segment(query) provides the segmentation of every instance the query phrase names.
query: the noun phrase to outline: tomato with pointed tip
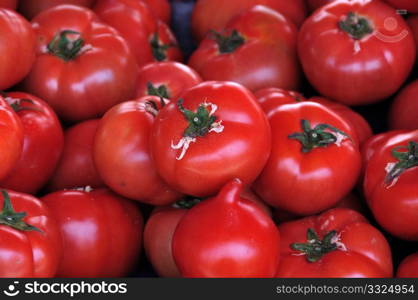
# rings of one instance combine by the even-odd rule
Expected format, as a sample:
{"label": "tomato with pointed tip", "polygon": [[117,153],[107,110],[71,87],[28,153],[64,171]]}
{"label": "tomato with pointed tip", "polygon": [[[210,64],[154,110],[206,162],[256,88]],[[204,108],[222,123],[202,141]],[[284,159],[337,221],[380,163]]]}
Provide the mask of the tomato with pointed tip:
{"label": "tomato with pointed tip", "polygon": [[94,164],[93,157],[93,149],[94,139],[99,123],[99,119],[93,119],[91,120],[84,121],[66,129],[64,135],[64,146],[62,154],[57,166],[47,185],[47,190],[52,191],[88,186],[95,188],[106,187],[103,181],[100,177]]}
{"label": "tomato with pointed tip", "polygon": [[92,190],[85,187],[85,189],[57,191],[40,198],[50,209],[57,222],[61,233],[63,246],[63,254],[57,272],[57,277],[125,277],[134,266],[140,253],[143,229],[143,219],[139,208],[132,202],[105,189]]}
{"label": "tomato with pointed tip", "polygon": [[54,277],[61,259],[62,251],[61,235],[53,214],[43,202],[36,198],[28,194],[20,193],[11,191],[1,190],[0,203],[0,207],[3,207],[0,213],[0,240],[2,241],[0,247],[0,277],[34,277],[38,278],[49,277]]}
{"label": "tomato with pointed tip", "polygon": [[291,90],[298,87],[300,79],[300,70],[296,51],[297,31],[295,25],[279,13],[267,7],[258,5],[233,18],[223,30],[218,32],[214,31],[205,38],[190,58],[189,65],[199,73],[204,80],[221,80],[238,82],[253,91],[269,87],[278,87]]}
{"label": "tomato with pointed tip", "polygon": [[19,117],[23,126],[23,149],[20,157],[13,169],[0,183],[2,187],[25,193],[36,194],[47,182],[53,173],[62,153],[64,140],[62,127],[56,115],[50,106],[42,100],[32,95],[21,92],[10,92],[5,99],[14,110]]}
{"label": "tomato with pointed tip", "polygon": [[363,187],[365,196],[368,204],[377,222],[387,231],[391,234],[399,238],[406,240],[418,241],[418,185],[416,181],[418,174],[418,130],[395,134],[388,138],[382,143],[380,143],[369,160],[366,167]]}
{"label": "tomato with pointed tip", "polygon": [[395,98],[391,106],[389,114],[389,125],[391,129],[396,130],[411,130],[418,129],[418,105],[417,101],[418,93],[418,80],[415,80],[403,88]]}
{"label": "tomato with pointed tip", "polygon": [[35,53],[36,39],[35,34],[29,22],[16,12],[8,9],[0,8],[0,90],[4,90],[7,89],[21,81],[29,72],[35,60]]}
{"label": "tomato with pointed tip", "polygon": [[280,209],[299,215],[311,215],[332,207],[353,188],[359,175],[361,164],[361,158],[356,141],[353,137],[355,133],[351,126],[341,117],[330,109],[320,104],[307,101],[299,103],[279,106],[269,117],[272,133],[272,149],[270,157],[262,172],[254,184],[254,190],[261,198],[269,204]]}
{"label": "tomato with pointed tip", "polygon": [[76,5],[86,7],[91,7],[96,0],[24,0],[19,2],[18,9],[21,14],[25,16],[29,20],[30,20],[41,12],[58,5],[67,4]]}
{"label": "tomato with pointed tip", "polygon": [[171,187],[185,194],[200,197],[215,195],[225,183],[234,178],[239,178],[246,184],[253,182],[264,166],[270,153],[271,137],[268,121],[264,113],[249,90],[237,83],[212,81],[201,83],[187,90],[178,101],[169,103],[159,112],[155,121],[151,136],[151,151],[157,172]]}
{"label": "tomato with pointed tip", "polygon": [[340,0],[325,6],[315,11],[304,23],[299,33],[298,46],[299,57],[305,73],[309,81],[321,95],[347,105],[361,105],[373,103],[384,99],[395,93],[406,80],[415,62],[416,48],[412,33],[403,18],[393,8],[381,1],[365,0]]}
{"label": "tomato with pointed tip", "polygon": [[280,262],[277,272],[277,277],[300,277],[316,278],[320,277],[359,278],[391,277],[393,270],[390,246],[381,232],[367,222],[369,221],[356,211],[344,208],[335,208],[327,211],[317,216],[312,216],[280,224],[278,227],[281,234],[280,253]]}
{"label": "tomato with pointed tip", "polygon": [[32,20],[32,25],[36,32],[38,40],[37,55],[34,66],[23,82],[23,86],[26,91],[39,97],[51,105],[61,119],[70,122],[76,122],[99,117],[114,105],[130,98],[135,93],[135,84],[138,68],[127,43],[116,30],[100,21],[92,11],[86,8],[70,5],[60,5],[43,12]]}
{"label": "tomato with pointed tip", "polygon": [[270,217],[262,210],[252,202],[240,196],[243,186],[242,182],[238,179],[234,179],[226,184],[215,197],[202,201],[187,211],[180,221],[175,230],[172,242],[173,256],[182,276],[187,277],[274,277],[279,261],[279,254],[280,234]]}
{"label": "tomato with pointed tip", "polygon": [[167,185],[157,173],[150,152],[149,139],[151,135],[153,125],[161,108],[167,104],[168,100],[154,96],[146,96],[135,100],[124,102],[110,109],[101,120],[95,136],[94,145],[94,161],[97,169],[102,179],[112,190],[125,197],[153,205],[166,205],[172,203],[181,198],[182,194],[177,192]]}
{"label": "tomato with pointed tip", "polygon": [[396,277],[401,278],[418,278],[418,252],[417,252],[410,255],[403,259],[398,268],[397,271]]}

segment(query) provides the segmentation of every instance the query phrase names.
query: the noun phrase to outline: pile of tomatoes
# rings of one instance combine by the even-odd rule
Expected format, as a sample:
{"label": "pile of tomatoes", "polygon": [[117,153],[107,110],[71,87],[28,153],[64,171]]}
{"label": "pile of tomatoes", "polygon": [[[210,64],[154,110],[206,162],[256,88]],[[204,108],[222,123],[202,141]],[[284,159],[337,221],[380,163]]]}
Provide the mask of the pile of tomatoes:
{"label": "pile of tomatoes", "polygon": [[181,1],[149,0],[0,0],[0,277],[118,277],[149,273],[148,265],[162,277],[418,277],[418,84],[416,66],[418,43],[418,0],[198,0],[194,2],[190,22],[190,36],[180,36],[196,43],[192,54],[182,51],[170,25],[180,21],[170,10]]}

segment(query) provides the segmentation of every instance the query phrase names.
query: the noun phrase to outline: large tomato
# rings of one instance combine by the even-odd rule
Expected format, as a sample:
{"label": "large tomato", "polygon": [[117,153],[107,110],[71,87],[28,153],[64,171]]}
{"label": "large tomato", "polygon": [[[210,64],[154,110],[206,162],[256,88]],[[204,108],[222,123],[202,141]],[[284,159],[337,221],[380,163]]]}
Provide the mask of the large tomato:
{"label": "large tomato", "polygon": [[19,92],[12,92],[7,94],[6,100],[15,111],[19,117],[23,126],[24,137],[23,138],[23,151],[17,163],[5,179],[0,181],[0,186],[17,191],[26,193],[35,194],[38,190],[44,186],[54,171],[63,149],[63,131],[60,122],[52,109],[42,100],[30,94]]}
{"label": "large tomato", "polygon": [[374,277],[391,277],[393,272],[391,252],[390,247],[384,236],[374,227],[370,225],[364,217],[355,211],[348,209],[339,208],[329,210],[318,216],[312,216],[278,225],[281,234],[280,257],[280,262],[276,277]]}
{"label": "large tomato", "polygon": [[274,277],[278,265],[280,237],[279,232],[271,219],[265,212],[252,202],[240,196],[243,186],[242,182],[238,179],[234,179],[226,184],[220,191],[218,195],[213,198],[202,201],[187,211],[177,226],[172,241],[173,256],[182,276],[189,277]]}
{"label": "large tomato", "polygon": [[195,71],[186,65],[175,62],[153,62],[155,63],[150,63],[142,67],[139,71],[137,81],[136,97],[140,97],[150,95],[159,96],[168,99],[177,99],[183,91],[201,82],[202,80],[196,71]]}
{"label": "large tomato", "polygon": [[166,23],[170,23],[171,17],[171,8],[170,4],[168,0],[143,0],[149,7],[150,9],[154,14],[156,16],[161,20]]}
{"label": "large tomato", "polygon": [[44,203],[31,195],[9,191],[1,190],[0,205],[3,207],[0,213],[0,238],[1,242],[0,249],[0,277],[51,277],[55,276],[58,265],[61,259],[61,238],[58,226],[55,222],[53,216]]}
{"label": "large tomato", "polygon": [[418,2],[415,0],[383,0],[386,2],[396,8],[396,9],[408,11],[406,12],[410,13],[418,13]]}
{"label": "large tomato", "polygon": [[396,277],[401,278],[418,278],[418,252],[417,252],[408,256],[402,261],[397,270],[397,272]]}
{"label": "large tomato", "polygon": [[400,92],[395,98],[392,104],[389,115],[389,125],[391,129],[402,129],[411,130],[418,129],[418,100],[417,102],[418,94],[418,80],[416,80],[411,83],[403,88]]}
{"label": "large tomato", "polygon": [[164,99],[154,96],[146,96],[135,100],[122,103],[109,110],[101,120],[95,137],[94,148],[94,161],[100,176],[109,187],[120,195],[139,201],[155,205],[165,205],[173,202],[180,198],[181,194],[175,191],[164,182],[157,173],[150,152],[149,138],[151,134],[151,129],[161,106],[167,104]]}
{"label": "large tomato", "polygon": [[24,136],[22,123],[17,115],[0,94],[0,96],[0,168],[0,180],[3,180],[12,170],[18,162],[23,149],[23,140]]}
{"label": "large tomato", "polygon": [[353,188],[359,175],[361,164],[361,159],[357,144],[353,138],[355,132],[345,120],[330,109],[320,104],[308,102],[282,105],[269,115],[269,119],[272,131],[272,150],[269,160],[254,185],[256,193],[265,201],[271,205],[286,211],[300,215],[310,215],[332,207]]}
{"label": "large tomato", "polygon": [[245,0],[235,1],[213,0],[198,0],[194,8],[192,18],[192,27],[195,38],[200,42],[210,30],[221,30],[227,23],[232,18],[250,8],[256,5],[264,5],[273,9],[287,17],[297,25],[301,25],[306,15],[306,10],[304,0]]}
{"label": "large tomato", "polygon": [[219,32],[213,32],[204,39],[190,58],[189,65],[199,73],[204,80],[228,80],[238,82],[253,91],[269,87],[278,87],[286,89],[297,89],[299,82],[300,73],[296,50],[297,30],[293,24],[279,13],[264,6],[255,6],[232,19],[224,30]]}
{"label": "large tomato", "polygon": [[50,8],[56,6],[63,4],[71,4],[80,6],[91,7],[96,0],[24,0],[19,2],[18,11],[23,14],[26,18],[30,20],[41,12]]}
{"label": "large tomato", "polygon": [[265,164],[270,153],[271,138],[270,129],[267,118],[251,93],[245,88],[237,83],[227,82],[204,82],[187,90],[177,102],[171,102],[160,111],[155,121],[151,138],[151,149],[157,171],[164,180],[172,187],[186,194],[201,197],[213,195],[228,181],[234,178],[239,178],[246,184],[251,183],[258,176]]}
{"label": "large tomato", "polygon": [[305,73],[311,84],[324,96],[349,105],[356,105],[372,103],[383,99],[394,93],[406,79],[414,64],[416,52],[414,40],[411,31],[401,16],[391,7],[381,1],[365,0],[341,0],[318,9],[303,25],[300,32],[298,45],[299,55]]}
{"label": "large tomato", "polygon": [[6,8],[10,9],[15,10],[17,6],[17,0],[0,0],[0,7]]}
{"label": "large tomato", "polygon": [[35,35],[30,25],[30,23],[17,13],[11,10],[0,8],[0,90],[6,89],[21,81],[29,72],[35,60],[35,47],[36,43],[35,39]]}
{"label": "large tomato", "polygon": [[374,153],[370,158],[366,167],[364,186],[364,192],[369,206],[378,223],[386,230],[393,235],[402,239],[418,241],[418,185],[416,181],[418,174],[418,130],[402,133],[394,135],[388,139],[376,149]]}
{"label": "large tomato", "polygon": [[38,96],[50,104],[59,116],[65,120],[74,122],[101,116],[110,107],[133,96],[138,68],[127,44],[119,34],[112,28],[99,21],[93,12],[85,8],[68,5],[60,5],[52,8],[40,14],[33,19],[32,25],[38,36],[37,58],[31,71],[24,81],[24,86],[27,91]]}
{"label": "large tomato", "polygon": [[58,268],[57,277],[117,277],[126,276],[134,265],[140,252],[143,227],[143,219],[138,207],[128,200],[114,194],[105,189],[87,190],[68,190],[60,191],[46,195],[42,199],[48,206],[56,219],[61,232],[63,245],[63,256]]}
{"label": "large tomato", "polygon": [[99,175],[94,164],[93,157],[93,151],[94,139],[99,122],[99,119],[93,119],[91,120],[83,121],[65,130],[64,145],[62,155],[54,172],[49,181],[47,188],[50,191],[88,186],[95,188],[104,187],[105,185]]}

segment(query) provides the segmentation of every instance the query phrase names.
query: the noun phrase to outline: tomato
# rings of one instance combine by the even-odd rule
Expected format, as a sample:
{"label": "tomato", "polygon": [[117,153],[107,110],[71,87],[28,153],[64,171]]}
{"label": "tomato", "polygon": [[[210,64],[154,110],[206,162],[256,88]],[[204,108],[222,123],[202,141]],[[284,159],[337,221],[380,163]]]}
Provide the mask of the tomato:
{"label": "tomato", "polygon": [[68,5],[53,7],[34,18],[32,24],[38,36],[37,58],[31,71],[24,81],[25,90],[40,97],[50,104],[58,115],[64,120],[74,122],[80,121],[101,116],[108,109],[112,106],[128,99],[134,94],[136,77],[138,68],[127,44],[119,34],[112,28],[99,21],[92,11],[85,8]]}
{"label": "tomato", "polygon": [[417,1],[413,0],[383,0],[386,2],[396,8],[396,9],[408,11],[406,12],[410,13],[418,13],[418,5]]}
{"label": "tomato", "polygon": [[351,277],[392,277],[392,262],[390,246],[383,235],[375,227],[371,226],[363,216],[355,211],[348,209],[339,208],[329,210],[317,216],[312,216],[278,225],[281,234],[280,255],[280,262],[276,277],[338,277],[342,278]]}
{"label": "tomato", "polygon": [[263,109],[266,115],[273,113],[276,108],[284,104],[290,104],[299,102],[307,100],[303,95],[298,92],[285,90],[278,88],[265,88],[258,91],[254,93],[260,105]]}
{"label": "tomato", "polygon": [[57,272],[57,277],[117,277],[126,276],[134,265],[140,252],[143,226],[143,219],[140,211],[133,203],[104,189],[92,190],[86,189],[84,190],[63,190],[43,196],[42,201],[47,204],[57,221],[61,232],[63,243],[63,256]]}
{"label": "tomato", "polygon": [[41,12],[50,8],[63,4],[71,4],[80,6],[91,7],[96,0],[24,0],[19,2],[19,12],[23,15],[30,20]]}
{"label": "tomato", "polygon": [[23,140],[24,136],[22,123],[19,118],[13,110],[4,99],[0,94],[0,155],[1,159],[0,168],[0,180],[3,180],[12,170],[18,162],[23,148]]}
{"label": "tomato", "polygon": [[3,207],[0,213],[0,238],[1,242],[0,251],[0,277],[51,277],[55,276],[58,265],[61,259],[61,237],[58,227],[53,218],[53,216],[45,204],[38,199],[30,195],[11,191],[1,190],[0,205]]}
{"label": "tomato", "polygon": [[93,119],[91,120],[83,121],[65,130],[64,146],[62,155],[54,172],[49,181],[47,188],[49,191],[88,186],[95,188],[104,187],[105,185],[98,173],[93,161],[93,151],[94,139],[99,122],[99,119]]}
{"label": "tomato", "polygon": [[[164,182],[157,173],[149,151],[149,138],[151,134],[151,129],[158,113],[160,98],[153,96],[146,96],[139,99],[122,103],[114,107],[106,113],[100,122],[95,138],[94,147],[94,161],[100,176],[109,187],[120,195],[139,201],[155,205],[165,205],[174,202],[183,195],[175,191]],[[160,102],[165,105],[164,98]]]}
{"label": "tomato", "polygon": [[294,0],[290,1],[286,0],[248,0],[234,1],[212,0],[198,0],[194,8],[192,16],[192,27],[194,36],[200,42],[210,30],[221,30],[227,23],[232,18],[250,8],[256,5],[264,5],[286,16],[297,25],[301,25],[306,15],[306,9],[303,0]]}
{"label": "tomato", "polygon": [[192,69],[186,65],[175,62],[153,62],[155,63],[150,63],[144,66],[140,69],[138,74],[136,96],[139,97],[150,95],[160,96],[167,99],[177,99],[183,91],[201,82],[202,80],[198,74]]}
{"label": "tomato", "polygon": [[357,144],[353,138],[355,132],[345,120],[333,111],[322,105],[310,102],[282,105],[269,115],[269,119],[272,130],[272,150],[269,160],[254,185],[255,192],[265,201],[269,204],[280,209],[299,215],[310,215],[332,207],[354,187],[360,171],[361,159]]}
{"label": "tomato", "polygon": [[264,6],[255,6],[232,19],[222,32],[213,32],[204,39],[190,58],[189,65],[199,73],[204,80],[227,80],[238,82],[253,91],[268,87],[278,87],[286,89],[297,89],[300,78],[300,70],[296,51],[297,29],[292,23],[280,14]]}
{"label": "tomato", "polygon": [[52,109],[42,100],[30,94],[19,92],[12,92],[7,94],[6,100],[11,106],[19,117],[23,126],[23,151],[17,163],[7,177],[0,182],[0,186],[17,191],[34,194],[44,186],[53,173],[61,155],[63,147],[63,131],[60,122]]}
{"label": "tomato", "polygon": [[252,202],[240,197],[243,185],[239,179],[234,179],[226,184],[220,191],[218,195],[213,198],[202,201],[187,211],[177,226],[172,241],[172,248],[173,256],[182,276],[187,277],[273,277],[279,261],[279,250],[280,236],[278,230],[269,216]]}
{"label": "tomato", "polygon": [[413,34],[414,39],[417,51],[418,49],[418,15],[409,15],[407,19],[407,23],[411,29]]}
{"label": "tomato", "polygon": [[30,25],[30,23],[17,13],[7,9],[0,8],[0,82],[0,90],[4,90],[14,85],[23,79],[29,72],[35,60],[35,35]]}
{"label": "tomato", "polygon": [[169,23],[171,19],[171,8],[170,4],[168,0],[143,0],[149,7],[150,9],[154,14],[156,16],[164,22]]}
{"label": "tomato", "polygon": [[417,163],[418,159],[418,130],[396,134],[382,142],[370,158],[366,167],[364,186],[364,193],[369,206],[376,220],[383,228],[396,237],[407,240],[418,241],[418,205],[417,207],[418,191],[416,181],[416,177],[418,173]]}
{"label": "tomato", "polygon": [[177,40],[175,36],[168,25],[158,19],[157,24],[157,30],[151,34],[150,40],[150,44],[153,56],[153,61],[183,61],[183,56],[180,50]]}
{"label": "tomato", "polygon": [[17,6],[17,0],[0,0],[0,7],[6,8],[10,9],[15,10]]}
{"label": "tomato", "polygon": [[418,80],[416,80],[404,87],[395,98],[392,103],[391,108],[389,114],[389,125],[391,129],[402,129],[409,130],[418,129],[418,104],[416,100],[418,96]]}
{"label": "tomato", "polygon": [[239,178],[246,184],[250,184],[258,176],[265,164],[269,155],[271,142],[270,128],[265,115],[250,92],[240,84],[229,82],[204,82],[185,91],[177,102],[171,102],[160,111],[155,121],[151,138],[151,150],[157,171],[164,180],[175,189],[186,194],[199,197],[203,197],[216,194],[225,183],[234,178]]}
{"label": "tomato", "polygon": [[396,277],[401,278],[418,278],[418,252],[417,252],[408,256],[402,261],[397,270],[397,272]]}
{"label": "tomato", "polygon": [[320,7],[321,7],[329,3],[336,1],[337,0],[306,0],[309,11],[313,12],[314,11]]}
{"label": "tomato", "polygon": [[363,0],[341,0],[316,10],[313,14],[303,25],[299,34],[298,49],[300,58],[305,74],[310,82],[318,91],[322,95],[348,105],[357,105],[373,103],[392,95],[403,83],[412,69],[415,59],[415,45],[411,31],[401,16],[397,14],[395,10],[381,1]]}

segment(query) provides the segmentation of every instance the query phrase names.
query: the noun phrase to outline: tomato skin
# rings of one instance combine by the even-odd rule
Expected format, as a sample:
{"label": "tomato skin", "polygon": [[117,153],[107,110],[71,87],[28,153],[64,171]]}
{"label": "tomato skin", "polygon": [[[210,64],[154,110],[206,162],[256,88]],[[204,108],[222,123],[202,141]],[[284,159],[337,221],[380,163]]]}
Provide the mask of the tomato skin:
{"label": "tomato skin", "polygon": [[[173,188],[185,194],[201,197],[213,195],[228,181],[235,177],[239,178],[246,184],[250,184],[258,176],[266,162],[270,152],[271,142],[270,129],[267,118],[251,93],[241,85],[231,82],[218,82],[204,82],[189,89],[180,96],[184,101],[184,107],[195,112],[199,105],[206,103],[216,104],[217,109],[214,115],[224,128],[221,133],[209,132],[204,136],[196,138],[196,142],[192,143],[183,158],[179,160],[181,150],[172,149],[172,143],[176,144],[182,139],[184,131],[188,126],[187,121],[175,102],[171,102],[160,111],[155,121],[151,138],[151,151],[157,171],[164,180]],[[213,153],[218,153],[215,157]]]}
{"label": "tomato skin", "polygon": [[[380,225],[391,234],[401,239],[416,241],[418,240],[418,211],[416,203],[418,196],[416,179],[418,168],[414,167],[405,170],[395,179],[387,181],[389,164],[399,162],[391,153],[399,146],[406,147],[410,141],[418,141],[418,130],[397,134],[392,136],[379,146],[369,160],[366,168],[365,177],[363,185],[364,189],[364,193],[369,206],[375,218]],[[401,218],[396,216],[402,216]]]}
{"label": "tomato skin", "polygon": [[416,14],[414,15],[412,15],[408,16],[407,20],[407,24],[408,24],[412,31],[416,47],[417,51],[418,51],[418,15]]}
{"label": "tomato skin", "polygon": [[254,94],[261,107],[262,107],[266,115],[273,113],[276,108],[284,104],[291,104],[307,100],[303,95],[298,92],[285,90],[286,89],[276,88],[267,88],[256,91]]}
{"label": "tomato skin", "polygon": [[410,13],[418,13],[418,4],[416,1],[412,0],[383,0],[386,2],[397,9],[407,10],[409,14]]}
{"label": "tomato skin", "polygon": [[57,277],[117,277],[126,276],[135,263],[141,248],[141,241],[143,229],[143,220],[140,210],[131,201],[116,195],[105,189],[99,189],[88,192],[79,190],[64,190],[46,195],[42,199],[49,207],[56,219],[61,232],[63,243],[63,257],[58,268]]}
{"label": "tomato skin", "polygon": [[[412,68],[415,60],[416,50],[411,31],[401,16],[391,7],[380,1],[366,1],[360,0],[348,1],[336,1],[316,11],[306,21],[300,30],[298,44],[299,55],[305,74],[310,82],[318,91],[323,96],[348,105],[361,105],[376,102],[393,94],[404,83]],[[349,12],[363,16],[373,25],[372,32],[357,40],[339,28],[339,21],[345,21]],[[384,21],[390,18],[396,26],[389,26]],[[389,62],[387,56],[392,58]],[[373,68],[365,67],[373,65]]]}
{"label": "tomato skin", "polygon": [[[14,11],[2,8],[0,8],[0,83],[0,90],[4,90],[14,85],[23,79],[29,72],[35,60],[35,48],[36,42],[34,32],[29,22],[20,15]],[[15,64],[18,60],[19,64]]]}
{"label": "tomato skin", "polygon": [[0,168],[0,180],[3,180],[13,169],[19,160],[23,147],[23,141],[24,135],[23,130],[23,126],[19,118],[13,110],[0,94],[0,97],[0,144],[0,155],[1,159]]}
{"label": "tomato skin", "polygon": [[186,65],[176,62],[154,62],[146,65],[141,68],[138,73],[137,82],[136,97],[140,97],[149,95],[147,87],[147,83],[151,83],[155,88],[164,85],[167,89],[168,95],[168,99],[177,99],[183,91],[202,82],[200,75],[195,71]]}
{"label": "tomato skin", "polygon": [[[357,212],[349,209],[341,208],[335,208],[327,211],[317,216],[313,216],[280,224],[278,227],[281,234],[280,254],[281,254],[277,277],[307,277],[311,278],[326,277],[337,277],[341,278],[354,277],[392,277],[392,262],[390,246],[383,235],[374,227],[370,225],[364,217]],[[338,249],[324,254],[317,262],[308,262],[305,255],[296,255],[302,253],[292,249],[289,245],[293,243],[307,243],[307,237],[306,236],[308,228],[313,228],[321,238],[330,231],[335,230],[339,236],[339,240],[346,246],[346,251]],[[371,247],[371,241],[373,241],[373,247]]]}
{"label": "tomato skin", "polygon": [[404,258],[404,259],[398,267],[396,277],[399,278],[418,278],[418,253],[414,253]]}
{"label": "tomato skin", "polygon": [[30,20],[41,12],[50,8],[63,4],[69,4],[87,7],[91,7],[96,0],[24,0],[19,2],[19,12],[23,15],[29,20]]}
{"label": "tomato skin", "polygon": [[312,12],[314,11],[320,7],[324,6],[330,3],[336,1],[334,0],[306,0],[307,4],[308,7],[310,12]]}
{"label": "tomato skin", "polygon": [[170,23],[171,17],[171,8],[170,3],[166,0],[143,0],[154,14],[156,16],[161,20],[166,23]]}
{"label": "tomato skin", "polygon": [[[353,188],[358,177],[361,165],[361,159],[356,142],[351,138],[355,133],[348,123],[336,113],[322,105],[310,102],[297,103],[279,106],[269,117],[270,124],[272,129],[272,149],[270,157],[265,167],[253,186],[256,193],[269,204],[280,209],[299,215],[310,215],[332,207]],[[301,123],[302,119],[310,122],[312,128],[319,124],[328,124],[342,131],[348,135],[339,146],[333,143],[325,147],[317,147],[306,153],[302,152],[302,145],[298,140],[289,138],[290,134],[302,132]]]}
{"label": "tomato skin", "polygon": [[[36,198],[28,194],[20,193],[12,191],[7,191],[9,195],[13,207],[16,212],[26,212],[27,216],[22,220],[25,222],[40,229],[42,233],[35,231],[23,231],[4,225],[0,225],[0,238],[2,242],[0,249],[0,277],[54,277],[59,263],[61,259],[62,248],[60,232],[51,212],[46,205]],[[4,198],[0,196],[0,207],[3,207]]]}
{"label": "tomato skin", "polygon": [[298,87],[300,79],[300,69],[296,51],[297,29],[287,18],[271,9],[264,6],[255,6],[232,19],[221,33],[230,35],[235,29],[244,39],[244,43],[233,51],[223,53],[212,35],[208,35],[200,44],[198,48],[190,57],[189,65],[199,73],[204,80],[234,81],[243,85],[253,91],[273,86],[292,90]]}
{"label": "tomato skin", "polygon": [[153,96],[146,96],[135,100],[122,103],[114,107],[106,113],[100,122],[95,138],[94,147],[94,158],[95,164],[100,175],[108,186],[120,195],[142,202],[154,205],[167,205],[181,198],[181,194],[175,191],[165,183],[157,173],[149,151],[149,142],[151,131],[155,118],[151,113],[147,112],[144,105],[148,101],[153,101],[160,104],[160,98]]}
{"label": "tomato skin", "polygon": [[88,186],[95,188],[106,187],[103,181],[100,177],[93,162],[93,151],[94,139],[99,123],[99,119],[93,119],[91,120],[83,121],[67,129],[64,134],[64,146],[62,154],[54,173],[51,177],[46,188],[50,191]]}
{"label": "tomato skin", "polygon": [[17,4],[17,0],[0,0],[0,7],[7,8],[7,9],[16,10]]}
{"label": "tomato skin", "polygon": [[228,21],[237,15],[256,5],[264,5],[284,15],[294,22],[297,26],[301,25],[306,15],[306,9],[303,0],[294,0],[290,1],[284,0],[249,0],[233,1],[211,0],[199,0],[195,5],[192,16],[192,27],[194,36],[198,41],[202,40],[211,29],[216,30],[220,30],[225,27]]}
{"label": "tomato skin", "polygon": [[[31,71],[24,81],[25,90],[43,99],[54,108],[55,112],[65,121],[76,122],[101,116],[110,107],[129,98],[134,94],[136,77],[138,68],[126,42],[113,28],[99,21],[96,15],[91,11],[85,8],[68,5],[61,5],[50,9],[40,14],[32,20],[32,25],[38,36],[37,58]],[[77,54],[75,58],[66,61],[48,52],[44,53],[47,46],[56,34],[69,29],[80,32],[82,38],[85,42],[85,49]]]}
{"label": "tomato skin", "polygon": [[[202,201],[187,211],[177,226],[172,241],[173,257],[183,277],[270,277],[274,276],[278,263],[280,235],[272,220],[260,208],[250,201],[240,197],[240,193],[242,189],[242,182],[236,179],[227,183],[215,197]],[[230,222],[232,215],[234,222]]]}
{"label": "tomato skin", "polygon": [[404,129],[405,130],[411,130],[418,129],[418,105],[416,100],[418,95],[418,80],[416,80],[411,83],[403,88],[395,98],[392,104],[389,114],[389,125],[391,129],[396,130]]}

